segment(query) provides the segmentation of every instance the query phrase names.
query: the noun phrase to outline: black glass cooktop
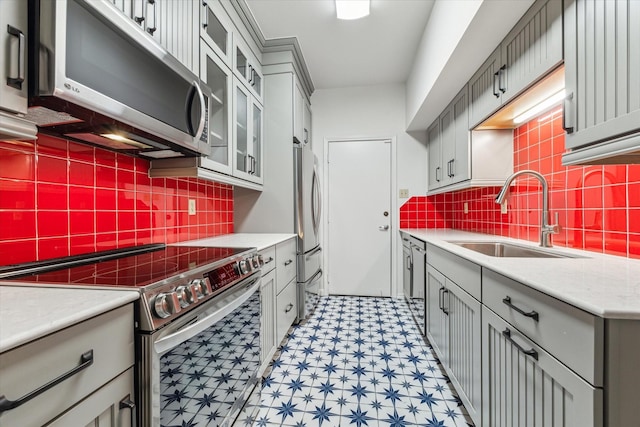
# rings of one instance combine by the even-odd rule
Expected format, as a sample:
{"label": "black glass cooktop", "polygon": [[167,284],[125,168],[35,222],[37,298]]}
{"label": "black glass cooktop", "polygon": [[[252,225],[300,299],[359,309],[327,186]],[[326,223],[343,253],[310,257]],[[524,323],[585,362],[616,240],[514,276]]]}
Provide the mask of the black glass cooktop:
{"label": "black glass cooktop", "polygon": [[[111,287],[124,288],[141,288],[181,274],[193,269],[211,264],[211,268],[215,268],[224,263],[227,258],[248,251],[248,248],[229,248],[178,246],[162,246],[157,249],[153,248],[141,253],[102,260],[98,257],[83,263],[81,258],[77,266],[56,268],[55,263],[46,268],[50,271],[26,275],[10,277],[10,281],[15,282],[48,285]],[[59,261],[64,262],[64,258]],[[91,254],[95,256],[100,254]]]}

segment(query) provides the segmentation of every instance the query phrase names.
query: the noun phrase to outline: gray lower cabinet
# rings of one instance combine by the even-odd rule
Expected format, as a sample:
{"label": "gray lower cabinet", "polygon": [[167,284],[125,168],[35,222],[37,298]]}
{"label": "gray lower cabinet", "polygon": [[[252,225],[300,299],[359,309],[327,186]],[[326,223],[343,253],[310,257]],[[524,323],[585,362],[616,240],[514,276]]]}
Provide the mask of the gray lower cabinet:
{"label": "gray lower cabinet", "polygon": [[275,269],[263,275],[262,279],[261,294],[262,315],[261,324],[262,370],[265,369],[275,353],[278,342],[276,339],[276,274]]}
{"label": "gray lower cabinet", "polygon": [[482,366],[483,390],[482,427],[502,427],[523,426],[564,427],[603,426],[603,389],[593,387],[540,347],[536,345],[511,325],[484,306],[482,312]]}
{"label": "gray lower cabinet", "polygon": [[[564,19],[565,65],[566,91],[568,98],[565,104],[566,148],[574,149],[601,142],[622,139],[621,145],[633,145],[636,150],[640,147],[640,71],[640,3],[636,0],[566,0]],[[635,134],[634,140],[630,141],[629,134]]]}
{"label": "gray lower cabinet", "polygon": [[132,404],[132,396],[134,396],[134,368],[132,367],[87,398],[47,426],[54,427],[80,426],[93,427],[132,427],[136,425],[136,413],[135,408]]}
{"label": "gray lower cabinet", "polygon": [[427,264],[427,299],[428,309],[427,336],[436,353],[444,367],[473,421],[479,426],[480,421],[482,396],[481,391],[481,325],[480,321],[481,303],[429,264]]}

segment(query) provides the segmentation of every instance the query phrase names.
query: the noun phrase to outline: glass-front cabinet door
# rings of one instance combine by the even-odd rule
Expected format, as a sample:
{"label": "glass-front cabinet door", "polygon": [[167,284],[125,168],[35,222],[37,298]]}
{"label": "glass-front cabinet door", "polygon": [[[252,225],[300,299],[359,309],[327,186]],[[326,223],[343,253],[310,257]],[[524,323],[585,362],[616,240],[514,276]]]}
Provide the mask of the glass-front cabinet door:
{"label": "glass-front cabinet door", "polygon": [[234,148],[233,171],[234,176],[257,183],[262,183],[262,108],[238,79],[234,79]]}
{"label": "glass-front cabinet door", "polygon": [[243,41],[238,38],[234,38],[234,73],[245,85],[250,91],[253,96],[262,102],[262,83],[263,79],[260,64],[247,45]]}
{"label": "glass-front cabinet door", "polygon": [[223,64],[221,60],[208,45],[203,43],[201,47],[201,70],[200,74],[202,82],[208,86],[211,92],[208,98],[208,143],[210,147],[210,155],[202,159],[202,165],[210,169],[231,175],[233,171],[232,159],[233,155],[231,134],[232,124],[231,112],[232,76],[230,69]]}
{"label": "glass-front cabinet door", "polygon": [[200,16],[200,36],[231,69],[233,56],[232,41],[232,31],[233,25],[229,20],[219,1],[220,0],[203,0],[201,4],[202,8]]}

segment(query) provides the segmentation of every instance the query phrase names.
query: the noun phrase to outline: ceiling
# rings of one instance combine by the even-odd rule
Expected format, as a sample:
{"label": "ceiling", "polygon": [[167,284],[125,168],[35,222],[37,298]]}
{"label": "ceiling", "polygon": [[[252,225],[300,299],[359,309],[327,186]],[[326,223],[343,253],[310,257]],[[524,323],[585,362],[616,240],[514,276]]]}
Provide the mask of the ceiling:
{"label": "ceiling", "polygon": [[371,0],[371,14],[363,19],[349,21],[337,20],[334,0],[246,0],[266,39],[296,36],[300,44],[315,88],[320,89],[401,83],[405,82],[410,72],[415,54],[435,0]]}

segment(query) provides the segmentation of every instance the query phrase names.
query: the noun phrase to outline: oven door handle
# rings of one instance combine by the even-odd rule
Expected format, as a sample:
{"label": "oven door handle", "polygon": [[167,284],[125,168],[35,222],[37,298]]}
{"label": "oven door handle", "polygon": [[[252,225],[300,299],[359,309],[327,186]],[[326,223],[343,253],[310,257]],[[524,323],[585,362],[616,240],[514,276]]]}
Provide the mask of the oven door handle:
{"label": "oven door handle", "polygon": [[229,304],[194,323],[188,325],[167,336],[160,339],[154,343],[154,348],[157,354],[162,354],[203,331],[212,325],[218,322],[244,304],[261,286],[261,278],[259,275],[247,283],[239,286],[242,288],[233,293],[237,296]]}

